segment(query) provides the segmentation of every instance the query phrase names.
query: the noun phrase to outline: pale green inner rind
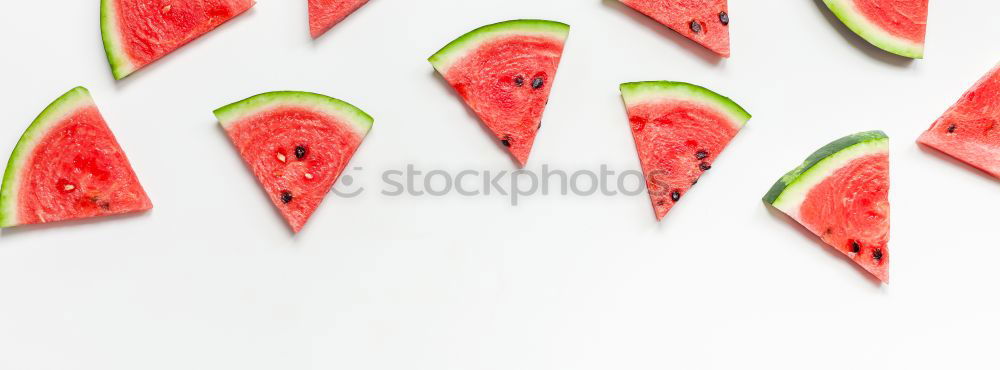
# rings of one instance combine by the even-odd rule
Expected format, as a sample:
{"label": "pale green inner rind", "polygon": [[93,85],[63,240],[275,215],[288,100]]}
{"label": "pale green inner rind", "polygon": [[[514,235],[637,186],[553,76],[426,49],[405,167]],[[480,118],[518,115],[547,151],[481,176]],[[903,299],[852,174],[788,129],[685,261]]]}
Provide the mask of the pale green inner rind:
{"label": "pale green inner rind", "polygon": [[55,100],[42,111],[28,127],[17,143],[9,159],[0,188],[0,227],[8,227],[17,225],[17,201],[20,183],[19,178],[24,164],[39,142],[53,126],[82,107],[93,105],[93,101],[87,89],[80,87],[76,87]]}
{"label": "pale green inner rind", "polygon": [[664,99],[677,100],[686,100],[713,107],[727,115],[737,128],[741,128],[752,116],[739,105],[730,99],[701,86],[683,82],[667,81],[646,81],[642,82],[632,82],[620,84],[620,88],[624,102],[629,106],[646,102]]}
{"label": "pale green inner rind", "polygon": [[848,136],[837,140],[827,145],[810,155],[802,165],[789,172],[776,182],[764,197],[763,200],[793,217],[797,217],[799,208],[811,189],[841,168],[858,158],[877,153],[887,153],[889,149],[889,139],[883,131],[869,131]]}
{"label": "pale green inner rind", "polygon": [[102,38],[107,57],[112,70],[113,75],[116,80],[123,78],[133,72],[134,68],[121,45],[120,32],[119,32],[116,9],[114,3],[115,0],[102,0],[100,18]]}
{"label": "pale green inner rind", "polygon": [[909,40],[892,35],[869,20],[856,9],[852,0],[824,0],[824,2],[833,13],[850,29],[861,37],[877,47],[894,54],[910,58],[919,59],[923,59],[924,45]]}
{"label": "pale green inner rind", "polygon": [[427,59],[440,73],[444,73],[458,60],[485,42],[494,39],[512,35],[538,35],[551,37],[564,40],[568,37],[570,26],[560,22],[545,20],[512,20],[484,26],[469,32],[451,42]]}
{"label": "pale green inner rind", "polygon": [[294,91],[279,91],[260,94],[215,110],[214,113],[223,127],[228,129],[230,125],[254,114],[278,107],[287,106],[306,107],[310,109],[319,110],[338,117],[348,122],[361,136],[365,136],[372,127],[374,119],[364,111],[346,102],[320,94]]}

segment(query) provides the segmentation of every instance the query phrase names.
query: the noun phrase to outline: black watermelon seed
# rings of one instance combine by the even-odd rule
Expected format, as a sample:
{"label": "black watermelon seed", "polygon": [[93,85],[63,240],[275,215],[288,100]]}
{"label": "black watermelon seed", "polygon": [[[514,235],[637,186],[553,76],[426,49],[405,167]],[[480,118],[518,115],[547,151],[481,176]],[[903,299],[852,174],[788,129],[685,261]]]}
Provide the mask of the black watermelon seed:
{"label": "black watermelon seed", "polygon": [[707,171],[711,169],[712,168],[711,165],[706,162],[702,162],[699,166],[699,168],[703,171]]}
{"label": "black watermelon seed", "polygon": [[532,82],[532,87],[535,89],[539,89],[543,87],[544,85],[544,81],[542,77],[535,77]]}
{"label": "black watermelon seed", "polygon": [[690,26],[691,30],[695,33],[700,33],[702,30],[702,26],[696,21],[691,21]]}
{"label": "black watermelon seed", "polygon": [[285,204],[287,204],[293,201],[293,197],[291,193],[288,191],[283,191],[281,195],[281,201]]}
{"label": "black watermelon seed", "polygon": [[881,260],[883,256],[883,253],[881,249],[880,248],[876,248],[873,252],[873,258],[877,261]]}
{"label": "black watermelon seed", "polygon": [[696,179],[692,182],[692,186],[696,185],[697,184],[699,180],[697,179]]}
{"label": "black watermelon seed", "polygon": [[297,159],[301,159],[307,154],[307,150],[304,146],[300,145],[295,147],[295,155]]}
{"label": "black watermelon seed", "polygon": [[501,143],[506,147],[511,147],[511,143],[509,139],[510,138],[506,138],[502,140],[501,139]]}
{"label": "black watermelon seed", "polygon": [[521,76],[516,76],[514,79],[514,81],[515,85],[519,87],[523,86],[524,82],[524,78]]}
{"label": "black watermelon seed", "polygon": [[656,202],[657,206],[661,206],[665,205],[665,201],[664,200],[660,200]]}
{"label": "black watermelon seed", "polygon": [[954,133],[957,128],[957,125],[953,124],[947,128],[947,132],[950,133]]}
{"label": "black watermelon seed", "polygon": [[704,150],[701,150],[696,153],[695,157],[700,160],[703,159],[704,159],[708,156],[708,152]]}
{"label": "black watermelon seed", "polygon": [[859,253],[861,248],[859,243],[856,241],[851,241],[851,249],[853,253]]}
{"label": "black watermelon seed", "polygon": [[676,202],[680,199],[681,195],[680,192],[676,191],[675,191],[671,193],[671,199],[675,202]]}
{"label": "black watermelon seed", "polygon": [[724,11],[719,13],[719,18],[720,22],[724,25],[728,25],[729,23],[729,18],[728,14]]}

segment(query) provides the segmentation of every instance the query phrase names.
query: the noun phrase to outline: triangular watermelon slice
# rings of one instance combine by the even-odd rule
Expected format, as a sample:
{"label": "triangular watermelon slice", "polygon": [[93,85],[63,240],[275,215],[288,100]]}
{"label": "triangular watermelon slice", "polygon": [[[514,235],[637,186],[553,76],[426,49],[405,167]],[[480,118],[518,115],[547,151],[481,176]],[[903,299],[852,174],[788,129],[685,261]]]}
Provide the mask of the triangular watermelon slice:
{"label": "triangular watermelon slice", "polygon": [[929,0],[893,0],[889,1],[869,0],[823,0],[828,8],[851,30],[875,46],[891,53],[910,58],[919,59],[923,57]]}
{"label": "triangular watermelon slice", "polygon": [[249,9],[255,4],[254,0],[101,0],[101,28],[105,49],[114,77],[120,79],[149,64],[217,27]]}
{"label": "triangular watermelon slice", "polygon": [[262,94],[217,109],[214,113],[247,164],[264,188],[268,196],[295,232],[299,232],[330,190],[371,128],[374,120],[367,113],[343,101],[314,93],[281,91]]}
{"label": "triangular watermelon slice", "polygon": [[86,89],[79,86],[63,95],[48,106],[31,124],[18,142],[9,160],[0,189],[0,227],[7,227],[129,213],[151,209],[152,205],[136,176],[128,160]]}
{"label": "triangular watermelon slice", "polygon": [[310,33],[314,39],[319,37],[367,3],[370,0],[309,0],[308,2]]}
{"label": "triangular watermelon slice", "polygon": [[810,155],[803,164],[786,174],[774,184],[763,200],[800,223],[828,244],[844,254],[883,282],[889,282],[889,251],[888,246],[890,226],[889,181],[889,138],[879,130],[851,135],[832,142]]}
{"label": "triangular watermelon slice", "polygon": [[449,83],[494,134],[499,142],[505,146],[522,167],[526,164],[545,109],[569,31],[569,26],[558,22],[543,20],[513,20],[481,27],[464,35],[453,41],[429,58],[430,63]]}
{"label": "triangular watermelon slice", "polygon": [[705,47],[719,55],[728,58],[730,54],[729,17],[727,0],[619,0],[624,4],[636,10]]}
{"label": "triangular watermelon slice", "polygon": [[938,150],[986,172],[1000,179],[1000,65],[998,65],[971,88],[941,117],[919,138],[918,142]]}
{"label": "triangular watermelon slice", "polygon": [[623,83],[620,88],[628,112],[631,129],[657,220],[661,220],[669,211],[712,165],[717,157],[751,117],[744,109],[731,100],[703,87],[681,82],[661,81]]}

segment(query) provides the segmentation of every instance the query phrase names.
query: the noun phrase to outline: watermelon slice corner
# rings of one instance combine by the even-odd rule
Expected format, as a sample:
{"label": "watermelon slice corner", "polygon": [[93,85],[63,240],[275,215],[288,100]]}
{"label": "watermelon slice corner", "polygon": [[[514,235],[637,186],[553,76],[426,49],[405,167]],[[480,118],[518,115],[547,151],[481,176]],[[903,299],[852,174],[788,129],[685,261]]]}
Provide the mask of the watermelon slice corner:
{"label": "watermelon slice corner", "polygon": [[317,39],[370,1],[368,0],[308,0],[309,23],[311,38]]}
{"label": "watermelon slice corner", "polygon": [[206,0],[184,1],[144,0],[101,0],[100,18],[102,38],[107,56],[114,78],[119,80],[172,52],[182,46],[207,33],[248,10],[255,5],[255,0]]}
{"label": "watermelon slice corner", "polygon": [[699,180],[701,176],[711,169],[714,162],[751,117],[747,111],[730,99],[701,86],[683,82],[667,81],[627,82],[620,85],[621,94],[628,113],[630,126],[656,218],[660,221]]}
{"label": "watermelon slice corner", "polygon": [[150,210],[152,205],[123,151],[105,122],[87,89],[76,87],[52,102],[28,127],[16,145],[9,159],[0,188],[0,227],[8,227],[122,214]]}
{"label": "watermelon slice corner", "polygon": [[818,236],[827,244],[839,251],[884,283],[889,282],[889,251],[888,247],[890,226],[889,179],[889,138],[883,131],[870,131],[850,135],[830,143],[813,153],[799,166],[781,177],[764,196],[763,201],[784,213]]}
{"label": "watermelon slice corner", "polygon": [[1000,179],[1000,65],[997,65],[972,87],[919,137],[918,143],[942,152]]}
{"label": "watermelon slice corner", "polygon": [[428,58],[433,67],[438,71],[522,167],[526,165],[546,107],[570,28],[567,24],[545,20],[512,20],[480,27],[456,39]]}
{"label": "watermelon slice corner", "polygon": [[666,26],[676,32],[699,44],[724,58],[731,57],[729,28],[730,18],[728,6],[728,0],[618,0],[627,6]]}
{"label": "watermelon slice corner", "polygon": [[922,59],[924,55],[925,38],[928,14],[928,0],[896,0],[890,1],[868,0],[823,0],[826,5],[837,18],[855,33],[878,48],[894,54],[913,59]]}
{"label": "watermelon slice corner", "polygon": [[257,95],[215,110],[216,117],[248,166],[263,187],[267,195],[295,233],[300,231],[331,189],[373,125],[374,119],[362,110],[341,100],[314,93],[291,91],[279,91]]}

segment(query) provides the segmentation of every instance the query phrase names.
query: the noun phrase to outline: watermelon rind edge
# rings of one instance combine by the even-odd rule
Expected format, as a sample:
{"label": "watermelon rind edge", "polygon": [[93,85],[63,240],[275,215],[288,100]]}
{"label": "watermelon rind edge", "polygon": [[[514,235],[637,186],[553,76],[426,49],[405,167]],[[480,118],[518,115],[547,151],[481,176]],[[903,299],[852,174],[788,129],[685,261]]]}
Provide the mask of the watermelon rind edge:
{"label": "watermelon rind edge", "polygon": [[855,159],[866,155],[888,151],[888,136],[882,131],[876,130],[853,134],[834,141],[824,146],[810,155],[802,164],[780,178],[763,197],[763,201],[795,217],[797,205],[801,204],[812,187],[819,184],[825,178]]}
{"label": "watermelon rind edge", "polygon": [[922,59],[924,55],[924,45],[892,35],[879,27],[867,19],[854,8],[853,0],[823,0],[826,5],[837,18],[853,32],[878,48],[897,55],[914,59]]}
{"label": "watermelon rind edge", "polygon": [[491,24],[480,27],[468,32],[452,41],[428,58],[429,62],[442,74],[446,73],[453,63],[469,52],[488,40],[510,35],[537,34],[548,35],[563,40],[567,38],[570,29],[569,25],[561,22],[535,19],[517,19]]}
{"label": "watermelon rind edge", "polygon": [[753,117],[741,106],[731,99],[705,87],[685,82],[671,81],[641,81],[639,82],[629,82],[620,84],[619,88],[626,105],[635,104],[642,100],[649,99],[669,98],[674,99],[685,99],[711,105],[722,111],[740,128]]}
{"label": "watermelon rind edge", "polygon": [[247,116],[278,106],[287,105],[304,106],[324,111],[330,114],[336,115],[347,121],[363,136],[367,134],[373,125],[374,120],[369,114],[357,107],[344,101],[324,95],[315,93],[298,91],[275,91],[256,95],[219,108],[213,112],[218,119],[220,124],[225,128]]}
{"label": "watermelon rind edge", "polygon": [[134,67],[125,54],[121,46],[120,34],[115,10],[114,0],[101,0],[100,20],[102,39],[105,50],[114,78],[118,81],[135,71]]}
{"label": "watermelon rind edge", "polygon": [[0,188],[0,228],[10,227],[18,225],[16,201],[18,193],[18,179],[20,171],[24,163],[39,141],[48,131],[54,123],[60,122],[62,117],[75,111],[77,107],[94,104],[89,92],[85,87],[75,87],[52,102],[37,116],[24,132],[13,150],[5,170]]}

